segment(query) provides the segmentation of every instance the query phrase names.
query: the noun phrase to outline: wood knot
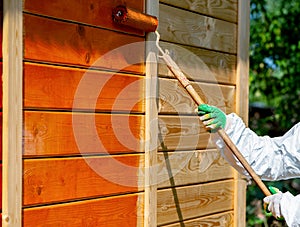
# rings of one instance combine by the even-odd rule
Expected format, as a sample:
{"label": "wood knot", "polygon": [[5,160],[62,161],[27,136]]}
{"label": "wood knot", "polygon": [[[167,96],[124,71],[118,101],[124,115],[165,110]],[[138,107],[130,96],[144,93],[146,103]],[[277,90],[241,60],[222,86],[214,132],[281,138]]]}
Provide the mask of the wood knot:
{"label": "wood knot", "polygon": [[90,10],[94,10],[94,4],[92,4],[94,3],[90,4]]}
{"label": "wood knot", "polygon": [[82,25],[78,25],[77,27],[77,31],[80,36],[85,36],[85,29]]}
{"label": "wood knot", "polygon": [[42,187],[40,186],[39,185],[36,189],[37,194],[40,196],[42,192]]}

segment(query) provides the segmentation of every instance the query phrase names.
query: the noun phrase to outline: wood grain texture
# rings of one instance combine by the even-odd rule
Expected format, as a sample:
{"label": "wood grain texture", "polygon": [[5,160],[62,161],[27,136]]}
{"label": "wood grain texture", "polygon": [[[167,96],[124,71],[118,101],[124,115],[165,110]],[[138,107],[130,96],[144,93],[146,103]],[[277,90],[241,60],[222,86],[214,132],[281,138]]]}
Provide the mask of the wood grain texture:
{"label": "wood grain texture", "polygon": [[[218,226],[225,227],[229,227],[233,226],[234,222],[233,217],[233,212],[224,212],[226,213],[222,213],[214,215],[206,216],[201,218],[189,220],[190,221],[185,221],[183,222],[185,227],[201,227],[199,226],[212,227]],[[168,225],[164,225],[164,227],[179,227],[183,226],[179,223],[175,223],[175,224]]]}
{"label": "wood grain texture", "polygon": [[[249,48],[250,16],[250,2],[246,0],[239,0],[238,17],[238,35],[237,58],[237,99],[236,112],[242,118],[246,125],[248,124],[248,115],[249,107],[248,103],[249,95]],[[236,172],[235,175],[235,198],[234,221],[234,227],[242,227],[246,226],[246,191],[247,183],[245,177]]]}
{"label": "wood grain texture", "polygon": [[[176,193],[174,195],[174,190],[170,189],[158,190],[158,225],[160,225],[172,223],[202,216],[230,210],[234,209],[233,208],[234,186],[233,180],[227,180],[200,185],[196,185],[183,187],[175,187]],[[174,200],[175,197],[177,197],[179,204],[175,205]],[[183,219],[184,220],[179,220],[179,211]]]}
{"label": "wood grain texture", "polygon": [[24,190],[23,197],[23,205],[44,204],[88,198],[94,197],[105,196],[123,193],[135,192],[143,189],[143,177],[137,175],[142,172],[144,161],[142,155],[124,155],[126,156],[93,157],[71,158],[36,159],[29,159],[24,160],[23,186]]}
{"label": "wood grain texture", "polygon": [[[220,151],[211,149],[207,150],[197,151],[169,152],[166,154],[159,153],[158,158],[158,188],[174,186],[180,186],[190,184],[201,183],[209,181],[214,181],[223,179],[234,178],[234,171],[224,159],[220,157]],[[174,179],[175,185],[171,185],[170,178],[170,172]],[[167,161],[171,167],[171,169],[168,168]]]}
{"label": "wood grain texture", "polygon": [[24,141],[24,156],[40,156],[65,155],[103,153],[101,154],[116,153],[141,152],[143,149],[142,141],[144,129],[143,122],[143,116],[135,115],[116,114],[114,115],[106,114],[80,113],[52,112],[24,111],[24,133],[23,137]]}
{"label": "wood grain texture", "polygon": [[[157,165],[157,148],[158,121],[157,123],[158,115],[158,106],[157,108],[158,93],[157,52],[156,45],[152,42],[146,42],[146,63],[145,100],[146,107],[145,110],[145,166],[145,183],[144,196],[145,194],[144,203],[144,227],[157,227],[157,210],[156,212],[157,204],[157,171],[152,169]],[[159,2],[154,3],[153,1],[147,1],[147,11],[150,13],[158,13]],[[147,36],[147,41],[153,41],[154,37],[150,35]]]}
{"label": "wood grain texture", "polygon": [[[2,200],[2,188],[3,184],[2,177],[3,179],[2,175],[3,171],[3,166],[1,162],[0,167],[0,201],[3,201]],[[1,202],[0,207],[0,212],[2,212],[2,202]],[[0,226],[2,226],[2,222],[0,222]],[[2,213],[1,216],[2,218]]]}
{"label": "wood grain texture", "polygon": [[[2,105],[3,101],[3,85],[2,81],[3,81],[2,77],[3,73],[3,65],[1,60],[0,65],[0,79],[1,83],[0,90],[0,108],[2,112],[3,103]],[[1,49],[0,52],[2,53]]]}
{"label": "wood grain texture", "polygon": [[208,16],[212,16],[217,18],[233,22],[237,22],[237,16],[238,0],[184,0],[161,0],[161,2],[171,5],[175,6],[195,12],[208,15]]}
{"label": "wood grain texture", "polygon": [[214,50],[235,54],[236,52],[237,33],[236,28],[236,24],[231,23],[189,12],[179,9],[161,4],[160,7],[160,20],[159,31],[162,40],[182,44]]}
{"label": "wood grain texture", "polygon": [[136,30],[115,24],[112,19],[112,9],[118,5],[125,2],[127,7],[135,9],[136,11],[143,12],[144,2],[139,0],[122,1],[100,0],[102,1],[90,0],[86,1],[76,0],[69,0],[65,1],[57,0],[40,1],[32,0],[24,0],[24,11],[27,12],[43,15],[61,19],[74,21],[100,27],[132,33],[137,34],[143,35],[144,33],[142,31]]}
{"label": "wood grain texture", "polygon": [[[106,30],[73,23],[64,22],[36,16],[24,14],[24,56],[26,60],[30,60],[63,64],[68,64],[89,67],[102,68],[127,71],[139,73],[144,73],[144,38],[133,36]],[[134,45],[129,47],[125,45]]]}
{"label": "wood grain texture", "polygon": [[135,194],[131,195],[117,196],[114,197],[68,203],[56,205],[32,208],[23,209],[23,227],[30,227],[59,226],[70,227],[95,226],[115,227],[118,226],[128,227],[137,226],[143,226],[143,219],[138,217],[142,216],[143,204],[143,194]]}
{"label": "wood grain texture", "polygon": [[50,66],[39,64],[25,63],[24,68],[24,108],[29,108],[66,109],[75,109],[98,111],[144,112],[144,77],[125,74],[113,73],[64,67]]}
{"label": "wood grain texture", "polygon": [[198,117],[194,116],[180,116],[164,115],[160,115],[159,118],[159,151],[171,151],[175,150],[176,151],[191,150],[211,148],[215,147],[215,143],[208,141],[213,138],[214,134],[210,134],[203,126]]}
{"label": "wood grain texture", "polygon": [[[165,114],[190,114],[195,115],[195,110],[197,109],[197,105],[188,93],[176,79],[165,79],[161,78],[159,81],[159,112]],[[193,87],[205,103],[216,106],[223,110],[224,112],[229,113],[234,112],[235,108],[235,86],[213,84],[209,83],[201,83],[191,82]]]}
{"label": "wood grain texture", "polygon": [[3,154],[2,149],[3,149],[2,147],[3,143],[2,138],[3,140],[3,114],[1,110],[0,115],[0,163],[2,163],[2,152]]}
{"label": "wood grain texture", "polygon": [[23,147],[22,140],[22,123],[23,79],[23,28],[22,5],[22,1],[16,0],[3,0],[3,13],[4,17],[3,24],[3,38],[2,42],[3,60],[3,117],[3,148],[2,153],[3,169],[2,204],[2,224],[4,227],[21,226],[22,217],[21,213],[22,205],[22,151]]}
{"label": "wood grain texture", "polygon": [[[217,83],[235,84],[236,80],[236,56],[213,51],[210,51],[203,49],[185,46],[163,42],[159,42],[162,48],[169,51],[169,53],[172,58],[178,65],[182,71],[186,76],[189,80],[198,81]],[[174,77],[163,60],[160,58],[159,70],[159,74],[164,77]]]}

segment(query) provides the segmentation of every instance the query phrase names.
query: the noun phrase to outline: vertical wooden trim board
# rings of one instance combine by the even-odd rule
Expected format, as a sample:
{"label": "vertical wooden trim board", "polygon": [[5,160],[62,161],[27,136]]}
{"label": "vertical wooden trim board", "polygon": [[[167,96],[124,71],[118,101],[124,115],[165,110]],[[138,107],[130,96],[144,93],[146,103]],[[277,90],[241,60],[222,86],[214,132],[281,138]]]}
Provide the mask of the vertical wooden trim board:
{"label": "vertical wooden trim board", "polygon": [[[236,101],[236,113],[241,116],[245,123],[248,124],[248,93],[249,61],[249,39],[250,17],[250,2],[247,0],[239,0],[238,5],[238,27],[237,60],[237,68]],[[235,172],[235,188],[234,211],[234,227],[244,227],[246,223],[245,209],[246,205],[246,181],[242,177],[242,176]]]}
{"label": "vertical wooden trim board", "polygon": [[23,24],[22,17],[22,1],[18,0],[4,0],[3,19],[3,194],[2,205],[3,211],[2,222],[2,226],[21,226],[22,194],[22,97],[22,64],[23,58],[22,35],[23,33],[22,28]]}
{"label": "vertical wooden trim board", "polygon": [[[144,227],[157,227],[157,173],[155,167],[157,163],[157,145],[158,125],[157,118],[158,120],[157,98],[158,66],[156,58],[158,51],[155,45],[156,36],[152,33],[146,34],[146,51],[145,55],[146,61],[146,75],[145,80],[146,86],[145,105],[146,103],[145,114],[145,181],[144,204]],[[146,3],[146,13],[151,15],[158,16],[159,6],[159,0],[147,0]]]}

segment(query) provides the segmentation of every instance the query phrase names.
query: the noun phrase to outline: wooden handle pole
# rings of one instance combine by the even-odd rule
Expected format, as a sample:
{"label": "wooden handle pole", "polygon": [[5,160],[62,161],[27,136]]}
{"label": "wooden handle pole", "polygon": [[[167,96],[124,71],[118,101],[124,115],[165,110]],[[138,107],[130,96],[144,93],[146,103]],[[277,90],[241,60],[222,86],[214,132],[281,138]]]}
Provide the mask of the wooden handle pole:
{"label": "wooden handle pole", "polygon": [[[240,162],[245,169],[265,195],[266,196],[272,195],[271,194],[271,193],[264,183],[262,181],[249,164],[229,137],[223,129],[219,129],[217,132],[231,151]],[[197,105],[204,104],[203,100],[201,98],[190,83],[188,79],[186,77],[182,72],[178,66],[171,58],[168,54],[163,54],[161,57],[163,58],[167,65],[169,69],[182,85],[193,99]]]}

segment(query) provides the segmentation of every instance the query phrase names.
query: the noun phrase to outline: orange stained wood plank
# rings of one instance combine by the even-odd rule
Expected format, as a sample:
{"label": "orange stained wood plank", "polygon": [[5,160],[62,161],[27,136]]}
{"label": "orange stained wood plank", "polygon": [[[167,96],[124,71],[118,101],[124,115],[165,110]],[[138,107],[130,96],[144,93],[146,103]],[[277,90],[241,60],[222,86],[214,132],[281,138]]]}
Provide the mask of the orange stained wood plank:
{"label": "orange stained wood plank", "polygon": [[38,64],[25,63],[24,72],[24,107],[29,108],[69,109],[86,109],[99,111],[121,111],[142,112],[144,108],[144,77],[132,75],[97,71],[44,65]]}
{"label": "orange stained wood plank", "polygon": [[140,155],[126,155],[122,156],[111,156],[93,157],[71,158],[37,159],[32,159],[24,160],[23,191],[23,205],[44,204],[93,197],[93,198],[101,196],[132,192],[136,192],[142,190],[143,182],[143,176],[138,175],[143,168],[143,157]]}
{"label": "orange stained wood plank", "polygon": [[107,0],[84,0],[86,1],[78,0],[63,0],[65,1],[57,0],[46,0],[42,1],[32,0],[24,0],[24,11],[49,16],[62,19],[71,20],[92,25],[110,29],[123,31],[142,35],[143,32],[126,27],[113,23],[112,16],[112,9],[121,3],[125,3],[127,7],[134,9],[139,12],[143,12],[144,5],[144,1],[138,0],[117,1]]}
{"label": "orange stained wood plank", "polygon": [[143,226],[143,221],[142,217],[143,212],[143,208],[140,201],[142,198],[142,194],[136,194],[132,195],[128,195],[92,200],[49,206],[24,209],[23,212],[23,227],[30,227],[34,226],[36,227],[53,226],[76,227],[91,226],[115,227],[120,226],[124,227]]}
{"label": "orange stained wood plank", "polygon": [[143,123],[143,116],[136,115],[110,114],[77,113],[53,112],[26,111],[24,113],[24,156],[41,156],[83,154],[99,153],[106,154],[110,153],[139,152],[143,151],[142,141],[144,128]]}
{"label": "orange stained wood plank", "polygon": [[[3,131],[2,128],[3,130],[2,124],[3,126],[2,119],[3,119],[2,116],[2,110],[0,113],[0,162],[2,162],[2,139]],[[1,187],[0,189],[1,191]]]}
{"label": "orange stained wood plank", "polygon": [[[1,162],[0,167],[0,202],[1,200],[2,201],[2,171],[3,167]],[[2,211],[2,202],[1,203],[0,206],[0,211]],[[0,227],[2,223],[3,222],[1,222]]]}
{"label": "orange stained wood plank", "polygon": [[31,15],[24,14],[24,59],[29,60],[76,65],[89,67],[104,68],[118,70],[125,70],[138,73],[144,73],[144,38],[133,36],[88,26],[54,20]]}
{"label": "orange stained wood plank", "polygon": [[[3,99],[3,86],[2,79],[3,65],[1,61],[0,64],[0,83],[1,81],[0,86],[0,108],[2,112],[2,110],[3,104],[2,106]],[[0,37],[1,39],[2,41],[2,37]],[[0,43],[2,43],[1,41]],[[1,48],[1,45],[0,47]],[[1,50],[0,51],[1,53]]]}

